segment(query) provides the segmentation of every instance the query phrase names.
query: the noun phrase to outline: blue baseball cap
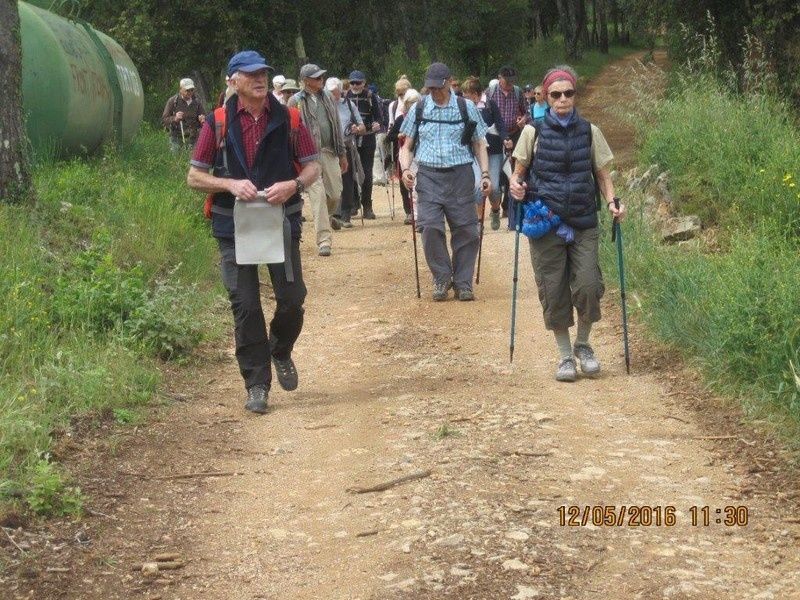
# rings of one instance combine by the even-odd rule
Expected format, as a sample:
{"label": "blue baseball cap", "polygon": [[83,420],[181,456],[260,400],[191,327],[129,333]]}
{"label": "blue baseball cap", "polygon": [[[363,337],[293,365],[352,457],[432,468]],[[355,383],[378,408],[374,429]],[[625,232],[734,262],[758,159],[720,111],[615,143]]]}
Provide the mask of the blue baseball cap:
{"label": "blue baseball cap", "polygon": [[364,73],[364,72],[357,70],[353,70],[350,74],[348,79],[352,82],[353,81],[366,81],[366,77]]}
{"label": "blue baseball cap", "polygon": [[227,74],[229,77],[239,71],[250,73],[265,69],[271,72],[275,70],[267,64],[265,58],[261,56],[258,52],[250,50],[246,50],[236,53],[230,60],[227,69]]}

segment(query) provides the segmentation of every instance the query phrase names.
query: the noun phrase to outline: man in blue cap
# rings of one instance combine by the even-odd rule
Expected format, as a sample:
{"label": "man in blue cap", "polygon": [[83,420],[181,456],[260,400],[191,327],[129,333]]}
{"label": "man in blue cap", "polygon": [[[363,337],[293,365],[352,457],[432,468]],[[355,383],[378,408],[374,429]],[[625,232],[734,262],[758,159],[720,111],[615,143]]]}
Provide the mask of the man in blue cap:
{"label": "man in blue cap", "polygon": [[[418,222],[422,227],[422,243],[425,257],[433,277],[433,301],[447,300],[448,290],[455,286],[455,297],[462,302],[474,300],[472,281],[479,245],[478,221],[474,205],[475,178],[472,165],[476,158],[481,171],[480,185],[483,195],[489,196],[492,189],[488,168],[488,158],[485,136],[487,128],[474,103],[452,93],[450,69],[444,63],[433,63],[426,71],[425,86],[430,92],[409,109],[400,129],[400,134],[411,141],[402,144],[399,159],[404,184],[411,190],[416,183]],[[447,250],[445,219],[450,229],[452,259]],[[412,158],[416,158],[418,169],[416,175],[412,170]]]}
{"label": "man in blue cap", "polygon": [[[267,399],[272,377],[270,361],[274,364],[279,384],[286,390],[294,390],[298,384],[298,375],[290,354],[302,328],[306,292],[300,261],[301,209],[301,192],[320,177],[316,146],[304,125],[292,131],[288,111],[268,90],[268,71],[272,70],[261,55],[253,50],[236,53],[229,61],[227,72],[235,92],[224,104],[224,123],[216,120],[217,112],[208,115],[198,138],[190,164],[187,182],[191,188],[213,194],[212,231],[220,249],[222,278],[228,292],[235,323],[236,356],[247,391],[246,410],[261,414],[267,412]],[[268,203],[284,206],[284,263],[267,265],[277,305],[268,332],[262,308],[257,264],[239,265],[236,260],[234,213],[235,198],[246,202],[256,200],[260,192]],[[295,162],[302,166],[296,173]]]}
{"label": "man in blue cap", "polygon": [[350,89],[347,94],[347,98],[353,101],[359,111],[366,129],[366,133],[358,138],[357,144],[358,152],[364,172],[364,179],[360,192],[356,190],[354,194],[354,202],[355,206],[361,205],[364,219],[376,219],[372,206],[373,166],[376,147],[376,133],[381,129],[382,116],[380,99],[366,87],[366,77],[363,71],[355,70],[349,74]]}

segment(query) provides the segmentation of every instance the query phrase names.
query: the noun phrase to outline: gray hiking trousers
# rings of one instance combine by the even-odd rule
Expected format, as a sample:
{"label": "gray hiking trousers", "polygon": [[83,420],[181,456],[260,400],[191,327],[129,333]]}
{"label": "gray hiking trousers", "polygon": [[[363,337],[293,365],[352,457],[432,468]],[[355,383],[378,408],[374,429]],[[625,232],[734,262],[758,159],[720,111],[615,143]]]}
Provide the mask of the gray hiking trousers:
{"label": "gray hiking trousers", "polygon": [[[452,280],[457,290],[471,290],[479,243],[478,221],[474,205],[474,176],[471,163],[449,168],[433,168],[420,165],[416,178],[416,190],[418,198],[418,224],[423,227],[422,242],[424,253],[435,282],[448,282]],[[445,229],[445,218],[451,233],[452,260],[447,248]]]}

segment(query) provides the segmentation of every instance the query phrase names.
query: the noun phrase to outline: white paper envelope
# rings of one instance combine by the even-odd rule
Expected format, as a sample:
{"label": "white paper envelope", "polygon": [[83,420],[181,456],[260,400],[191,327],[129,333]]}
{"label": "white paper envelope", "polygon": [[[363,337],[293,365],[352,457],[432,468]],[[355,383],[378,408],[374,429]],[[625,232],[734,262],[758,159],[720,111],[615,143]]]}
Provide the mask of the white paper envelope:
{"label": "white paper envelope", "polygon": [[283,263],[285,259],[284,248],[283,226],[284,214],[283,205],[273,205],[260,198],[254,201],[243,201],[236,198],[234,211],[236,262],[241,265],[256,264],[268,264]]}

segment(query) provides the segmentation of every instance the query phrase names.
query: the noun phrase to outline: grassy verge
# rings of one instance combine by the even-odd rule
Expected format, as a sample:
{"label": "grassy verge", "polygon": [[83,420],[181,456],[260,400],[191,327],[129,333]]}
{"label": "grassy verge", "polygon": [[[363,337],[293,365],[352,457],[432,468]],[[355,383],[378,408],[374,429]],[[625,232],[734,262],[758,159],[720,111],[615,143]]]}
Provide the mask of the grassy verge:
{"label": "grassy verge", "polygon": [[[758,92],[742,95],[708,74],[696,73],[677,76],[673,93],[657,104],[651,119],[641,119],[642,161],[670,171],[675,207],[681,212],[701,215],[705,226],[714,228],[719,248],[715,251],[661,246],[649,221],[635,210],[626,228],[626,267],[629,285],[640,301],[638,312],[656,338],[670,345],[702,371],[715,390],[741,399],[750,414],[782,422],[789,432],[800,428],[800,191],[795,183],[800,156],[800,137],[787,106],[768,93]],[[608,244],[603,250],[606,273],[617,275],[615,250]]]}
{"label": "grassy verge", "polygon": [[69,488],[60,468],[50,460],[54,437],[70,432],[70,423],[113,418],[122,423],[133,419],[137,408],[148,404],[159,390],[161,361],[186,360],[195,346],[215,328],[208,315],[216,281],[213,241],[200,213],[201,199],[185,187],[187,155],[171,156],[163,133],[148,130],[120,154],[111,153],[89,160],[39,164],[35,176],[39,203],[34,207],[0,205],[0,450],[0,504],[16,503],[41,514],[69,512],[79,509],[79,493]]}

